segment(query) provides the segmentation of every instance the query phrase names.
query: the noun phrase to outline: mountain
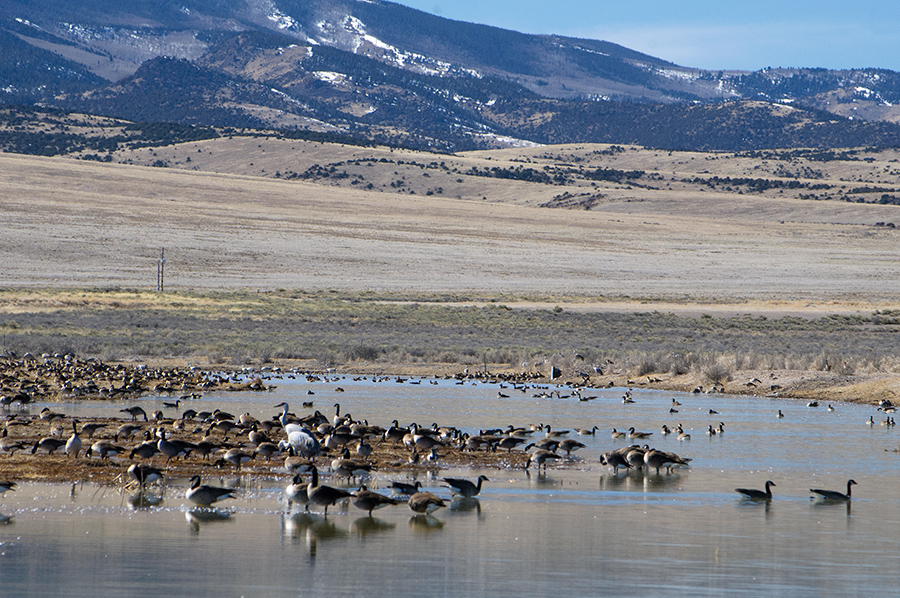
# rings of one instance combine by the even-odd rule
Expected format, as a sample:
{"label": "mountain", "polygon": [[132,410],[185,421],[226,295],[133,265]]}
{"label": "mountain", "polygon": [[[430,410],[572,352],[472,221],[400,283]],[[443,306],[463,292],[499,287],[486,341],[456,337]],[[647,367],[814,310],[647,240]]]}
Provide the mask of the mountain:
{"label": "mountain", "polygon": [[36,105],[139,121],[230,127],[309,130],[440,151],[535,143],[590,142],[636,143],[666,148],[740,150],[768,148],[900,144],[900,74],[882,70],[769,69],[752,73],[705,71],[684,67],[607,42],[522,33],[446,19],[381,0],[81,0],[77,3],[59,0],[0,0],[0,45],[6,57],[0,67],[0,101]]}

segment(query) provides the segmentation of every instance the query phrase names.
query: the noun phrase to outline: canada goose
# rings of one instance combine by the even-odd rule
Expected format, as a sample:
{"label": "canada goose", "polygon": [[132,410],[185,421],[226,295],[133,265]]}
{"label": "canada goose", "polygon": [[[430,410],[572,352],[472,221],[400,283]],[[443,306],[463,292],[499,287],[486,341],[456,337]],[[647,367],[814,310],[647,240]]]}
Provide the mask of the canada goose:
{"label": "canada goose", "polygon": [[159,452],[156,442],[149,441],[145,441],[133,448],[129,454],[129,459],[133,459],[137,456],[144,459],[149,459]]}
{"label": "canada goose", "polygon": [[397,500],[372,491],[368,490],[367,486],[363,485],[358,490],[352,493],[354,506],[364,511],[368,512],[369,517],[373,516],[371,511],[391,505],[396,505],[400,503]]}
{"label": "canada goose", "polygon": [[707,429],[706,434],[710,436],[714,436],[717,434],[717,430],[713,428],[714,427],[710,424]]}
{"label": "canada goose", "polygon": [[309,500],[308,495],[308,488],[309,482],[303,482],[302,478],[299,474],[293,476],[292,481],[285,489],[285,494],[288,500],[288,507],[290,508],[293,503],[299,503],[308,504]]}
{"label": "canada goose", "polygon": [[100,440],[93,443],[85,452],[85,457],[91,458],[95,452],[98,454],[101,460],[107,458],[111,455],[121,455],[125,453],[125,448],[114,444],[107,440]]}
{"label": "canada goose", "polygon": [[[539,473],[542,466],[546,471],[546,462],[549,460],[554,460],[562,458],[555,453],[545,449],[538,448],[530,455],[528,460],[525,465],[526,472],[528,472],[532,463],[536,463]],[[527,446],[526,451],[529,450]]]}
{"label": "canada goose", "polygon": [[431,492],[416,492],[410,496],[407,503],[412,512],[429,514],[441,507],[446,507],[446,503]]}
{"label": "canada goose", "polygon": [[743,497],[752,500],[764,500],[768,501],[772,499],[772,493],[770,487],[777,485],[770,481],[766,481],[765,486],[765,491],[756,489],[736,488],[735,491],[743,495]]}
{"label": "canada goose", "polygon": [[253,454],[249,454],[238,448],[233,448],[226,451],[223,457],[225,461],[234,465],[239,468],[243,464],[255,458]]}
{"label": "canada goose", "polygon": [[670,473],[672,465],[681,464],[686,465],[692,460],[684,458],[672,453],[656,450],[650,450],[644,454],[644,464],[649,468],[654,468],[658,474],[661,467],[665,467]]}
{"label": "canada goose", "polygon": [[668,425],[663,424],[661,430],[661,434],[663,435],[667,435],[671,434],[672,431],[666,426]]}
{"label": "canada goose", "polygon": [[641,439],[648,438],[654,433],[650,432],[641,432],[635,431],[635,427],[630,427],[628,431],[628,438],[633,439]]}
{"label": "canada goose", "polygon": [[393,494],[411,496],[418,492],[421,487],[421,482],[417,481],[413,484],[395,481],[391,483],[390,489],[395,493]]}
{"label": "canada goose", "polygon": [[38,451],[44,451],[48,454],[53,454],[53,452],[66,445],[66,441],[50,437],[45,437],[37,441],[31,451],[33,455]]}
{"label": "canada goose", "polygon": [[600,464],[613,467],[616,474],[621,466],[627,470],[632,468],[632,465],[627,461],[625,459],[623,455],[616,451],[610,451],[600,455]]}
{"label": "canada goose", "polygon": [[159,469],[146,464],[133,464],[128,467],[127,472],[132,479],[138,482],[139,486],[142,488],[146,485],[162,479],[164,473]]}
{"label": "canada goose", "polygon": [[559,438],[568,435],[570,431],[568,430],[552,431],[550,424],[545,427],[546,430],[545,435],[548,438]]}
{"label": "canada goose", "polygon": [[819,406],[819,405],[818,401],[812,401],[807,403],[807,407],[814,408]]}
{"label": "canada goose", "polygon": [[628,435],[624,432],[619,432],[614,428],[612,429],[612,433],[611,435],[612,439],[623,439]]}
{"label": "canada goose", "polygon": [[677,406],[681,406],[682,404],[673,397],[672,400],[672,405],[673,407]]}
{"label": "canada goose", "polygon": [[449,486],[453,494],[459,496],[466,498],[470,498],[476,496],[480,493],[482,486],[482,482],[490,480],[486,476],[480,475],[477,479],[477,484],[465,479],[447,478],[442,478]]}
{"label": "canada goose", "polygon": [[256,446],[255,454],[264,458],[268,462],[272,456],[277,454],[281,452],[281,449],[275,444],[271,442],[263,442]]}
{"label": "canada goose", "polygon": [[91,422],[83,425],[81,431],[82,434],[86,435],[87,438],[92,438],[94,433],[98,430],[105,427],[107,425],[104,423]]}
{"label": "canada goose", "polygon": [[214,503],[227,498],[234,498],[234,490],[230,489],[205,485],[201,485],[201,478],[198,474],[191,478],[191,485],[185,494],[185,498],[199,506],[204,507],[209,507]]}
{"label": "canada goose", "polygon": [[0,495],[10,490],[14,491],[17,486],[17,483],[10,481],[0,481]]}
{"label": "canada goose", "polygon": [[782,411],[780,410],[779,409],[776,417],[780,419],[785,417]]}
{"label": "canada goose", "polygon": [[589,429],[583,429],[575,428],[576,433],[580,435],[589,436],[595,436],[596,432],[600,428],[596,425]]}
{"label": "canada goose", "polygon": [[138,416],[142,416],[145,422],[149,421],[145,410],[139,406],[134,406],[126,408],[121,409],[118,411],[130,414],[132,418],[131,421],[133,422],[137,421]]}
{"label": "canada goose", "polygon": [[829,412],[833,412],[835,411],[834,407],[830,404],[828,404],[827,411]]}
{"label": "canada goose", "polygon": [[724,428],[725,424],[723,422],[719,422],[718,428],[717,429],[717,433],[720,434],[724,434],[725,432]]}
{"label": "canada goose", "polygon": [[7,429],[3,428],[0,432],[0,452],[12,455],[18,450],[24,449],[25,445],[22,440],[18,440],[8,437]]}
{"label": "canada goose", "polygon": [[837,491],[818,489],[811,489],[809,490],[825,500],[840,501],[849,501],[851,498],[851,489],[852,485],[857,485],[854,479],[850,479],[847,483],[847,488],[846,495]]}
{"label": "canada goose", "polygon": [[166,456],[166,464],[173,458],[187,454],[187,451],[179,444],[166,439],[166,434],[164,430],[160,430],[159,433],[160,437],[157,443],[157,448],[162,455]]}
{"label": "canada goose", "polygon": [[327,519],[327,508],[341,500],[352,496],[349,492],[328,486],[320,486],[318,470],[314,467],[312,469],[312,479],[307,488],[307,496],[310,503],[324,507],[324,514]]}
{"label": "canada goose", "polygon": [[74,419],[72,422],[73,432],[66,442],[64,451],[66,454],[77,458],[78,454],[81,450],[82,446],[82,441],[78,433],[77,427],[78,421]]}
{"label": "canada goose", "polygon": [[585,447],[586,445],[580,442],[573,439],[565,439],[559,443],[558,448],[560,450],[566,452],[567,457],[571,457],[571,451],[580,449]]}
{"label": "canada goose", "polygon": [[39,417],[42,421],[51,422],[57,419],[61,419],[65,417],[64,414],[51,411],[50,409],[45,407],[41,411]]}
{"label": "canada goose", "polygon": [[508,436],[501,439],[493,446],[497,447],[495,448],[506,449],[510,454],[512,449],[526,442],[525,438],[514,437],[512,436]]}
{"label": "canada goose", "polygon": [[371,455],[373,451],[373,447],[368,443],[363,440],[360,440],[357,445],[356,450],[357,455],[358,455],[364,459],[367,459]]}
{"label": "canada goose", "polygon": [[335,475],[340,477],[353,478],[369,474],[374,467],[365,462],[350,458],[349,452],[345,447],[340,457],[331,461],[331,468]]}
{"label": "canada goose", "polygon": [[866,423],[870,426],[874,426],[875,423],[874,418],[873,416],[870,416],[868,421]]}

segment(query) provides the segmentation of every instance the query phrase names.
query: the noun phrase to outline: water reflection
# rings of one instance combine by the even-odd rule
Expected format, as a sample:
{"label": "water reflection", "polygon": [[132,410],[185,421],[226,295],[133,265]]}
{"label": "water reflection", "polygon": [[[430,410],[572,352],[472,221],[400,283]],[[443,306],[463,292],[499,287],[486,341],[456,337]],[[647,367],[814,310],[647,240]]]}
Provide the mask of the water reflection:
{"label": "water reflection", "polygon": [[432,515],[418,514],[411,517],[408,522],[411,529],[416,532],[431,532],[440,531],[444,528],[444,523]]}
{"label": "water reflection", "polygon": [[359,538],[374,534],[389,531],[396,528],[396,524],[391,522],[369,516],[365,516],[354,520],[351,525],[351,532],[355,532]]}
{"label": "water reflection", "polygon": [[448,507],[451,512],[466,513],[474,511],[477,515],[481,515],[481,503],[479,499],[472,497],[468,498],[464,497],[454,497],[451,501]]}
{"label": "water reflection", "polygon": [[146,491],[139,491],[139,492],[128,495],[126,501],[130,509],[135,510],[147,510],[156,507],[161,506],[163,502],[163,498],[162,494],[152,494]]}
{"label": "water reflection", "polygon": [[232,522],[232,512],[220,509],[203,507],[196,507],[185,511],[185,519],[189,522],[191,529],[194,534],[199,533],[201,525],[216,524],[222,522]]}

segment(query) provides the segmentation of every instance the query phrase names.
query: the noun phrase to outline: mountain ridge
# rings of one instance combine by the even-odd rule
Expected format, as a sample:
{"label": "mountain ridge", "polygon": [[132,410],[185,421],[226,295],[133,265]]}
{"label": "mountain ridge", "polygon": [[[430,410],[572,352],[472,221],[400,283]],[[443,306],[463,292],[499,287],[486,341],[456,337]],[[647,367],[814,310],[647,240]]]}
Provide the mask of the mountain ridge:
{"label": "mountain ridge", "polygon": [[766,69],[752,73],[701,70],[681,66],[608,42],[551,35],[531,35],[484,25],[453,21],[382,0],[186,0],[182,2],[87,0],[76,7],[60,0],[47,0],[37,6],[24,0],[0,0],[0,50],[10,57],[0,75],[0,101],[39,105],[141,121],[170,121],[184,124],[331,131],[376,141],[442,151],[456,151],[525,143],[584,142],[636,143],[680,149],[748,150],[766,147],[900,145],[900,73],[884,70]]}

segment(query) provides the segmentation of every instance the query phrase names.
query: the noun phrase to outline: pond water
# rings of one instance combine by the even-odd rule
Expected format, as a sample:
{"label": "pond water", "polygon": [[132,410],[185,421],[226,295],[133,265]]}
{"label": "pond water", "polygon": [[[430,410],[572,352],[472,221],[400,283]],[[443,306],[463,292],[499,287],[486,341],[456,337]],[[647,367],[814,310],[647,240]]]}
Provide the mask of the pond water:
{"label": "pond water", "polygon": [[[428,380],[382,381],[343,379],[317,382],[285,378],[271,381],[278,388],[264,393],[211,393],[189,404],[268,418],[279,411],[272,406],[286,400],[297,414],[306,400],[330,416],[336,401],[355,418],[386,426],[395,418],[404,423],[455,425],[468,431],[542,422],[558,429],[601,427],[593,437],[569,434],[587,445],[573,460],[540,475],[519,470],[458,470],[438,468],[419,477],[426,489],[449,498],[440,477],[490,477],[479,497],[426,517],[416,516],[404,505],[378,510],[372,519],[351,505],[329,509],[328,517],[285,507],[282,481],[231,477],[206,481],[238,486],[238,497],[215,516],[191,509],[184,497],[187,480],[174,480],[139,504],[128,492],[85,484],[24,484],[0,497],[0,513],[14,519],[0,528],[0,586],[3,596],[361,596],[678,596],[898,596],[900,497],[898,437],[872,407],[841,404],[811,408],[798,401],[632,390],[633,404],[622,404],[623,389],[593,390],[594,400],[536,398],[537,388],[522,392],[494,384]],[[626,445],[610,437],[611,428],[653,431],[650,445],[693,459],[691,465],[668,474],[614,473],[598,463],[600,452]],[[140,404],[149,412],[169,396],[124,403],[53,404],[53,409],[72,415],[116,415],[124,405]],[[844,490],[849,477],[858,481],[851,504],[811,501],[809,488]],[[776,482],[771,503],[743,501],[734,487],[762,488],[767,479]],[[659,434],[662,423],[672,428],[680,422],[692,435],[690,442]],[[406,476],[378,473],[368,483],[384,492],[389,482]],[[725,434],[707,437],[707,425],[725,422]],[[669,414],[674,397],[683,404]],[[864,423],[874,414],[875,426]]]}

